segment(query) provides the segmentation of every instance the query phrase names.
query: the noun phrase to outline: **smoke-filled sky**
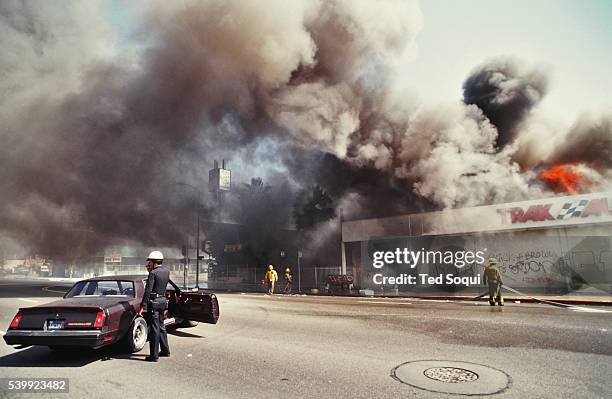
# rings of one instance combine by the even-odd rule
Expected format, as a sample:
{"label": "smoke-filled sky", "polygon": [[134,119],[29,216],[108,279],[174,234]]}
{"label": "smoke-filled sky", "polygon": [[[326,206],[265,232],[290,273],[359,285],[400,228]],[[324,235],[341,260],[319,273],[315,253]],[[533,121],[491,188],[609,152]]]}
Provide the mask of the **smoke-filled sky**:
{"label": "smoke-filled sky", "polygon": [[[86,241],[97,247],[121,238],[149,244],[179,244],[199,202],[209,218],[229,220],[265,220],[284,226],[291,224],[291,208],[299,193],[321,184],[347,218],[383,216],[400,213],[505,202],[560,194],[558,183],[541,179],[541,172],[559,163],[584,177],[580,187],[587,192],[610,189],[612,142],[611,76],[610,28],[602,22],[611,9],[607,2],[420,2],[407,0],[259,0],[152,1],[144,3],[73,0],[64,2],[4,1],[0,4],[0,201],[0,241],[46,253],[64,253],[68,243]],[[206,188],[208,173],[214,159],[228,159],[234,188],[221,211]],[[250,207],[270,214],[270,218],[249,218],[244,184],[258,176],[269,186],[267,207]]]}
{"label": "smoke-filled sky", "polygon": [[[417,51],[405,60],[407,71],[399,83],[416,94],[421,101],[438,103],[461,96],[461,85],[470,70],[485,59],[498,56],[514,55],[534,64],[539,64],[550,73],[552,89],[541,105],[542,111],[565,124],[570,124],[583,112],[612,106],[612,76],[610,72],[612,65],[612,2],[595,0],[580,1],[572,0],[519,0],[509,1],[471,0],[467,2],[444,0],[428,0],[420,3],[423,16],[423,26],[416,41]],[[141,41],[132,37],[139,12],[131,2],[115,0],[106,3],[105,15],[118,34],[119,47],[139,48]]]}
{"label": "smoke-filled sky", "polygon": [[611,1],[539,0],[494,1],[484,0],[457,1],[439,0],[428,0],[421,3],[424,16],[424,26],[417,39],[419,54],[411,63],[406,85],[415,89],[424,101],[439,102],[460,96],[461,84],[470,70],[484,59],[500,56],[514,55],[529,63],[542,66],[550,77],[550,91],[541,105],[541,110],[547,115],[565,124],[571,124],[582,112],[612,106],[612,76],[610,72],[612,65],[612,7]]}

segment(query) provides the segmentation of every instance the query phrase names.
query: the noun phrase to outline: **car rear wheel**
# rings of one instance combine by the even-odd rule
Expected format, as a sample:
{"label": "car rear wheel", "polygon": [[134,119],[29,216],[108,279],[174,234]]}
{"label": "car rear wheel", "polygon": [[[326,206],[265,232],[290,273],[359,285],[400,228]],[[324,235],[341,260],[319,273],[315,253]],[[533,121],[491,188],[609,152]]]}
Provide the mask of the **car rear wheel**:
{"label": "car rear wheel", "polygon": [[148,327],[146,321],[141,317],[137,317],[133,322],[124,339],[126,348],[129,352],[133,353],[138,352],[143,349],[147,341]]}

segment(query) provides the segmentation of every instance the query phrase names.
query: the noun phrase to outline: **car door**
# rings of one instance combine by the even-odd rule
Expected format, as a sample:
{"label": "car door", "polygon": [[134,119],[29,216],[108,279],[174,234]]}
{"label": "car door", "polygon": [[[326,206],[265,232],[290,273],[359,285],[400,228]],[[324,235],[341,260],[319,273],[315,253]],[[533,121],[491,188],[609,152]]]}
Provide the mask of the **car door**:
{"label": "car door", "polygon": [[183,291],[179,293],[178,309],[178,317],[188,320],[202,322],[212,324],[216,324],[219,317],[219,307],[217,298],[215,294],[209,293],[202,291]]}

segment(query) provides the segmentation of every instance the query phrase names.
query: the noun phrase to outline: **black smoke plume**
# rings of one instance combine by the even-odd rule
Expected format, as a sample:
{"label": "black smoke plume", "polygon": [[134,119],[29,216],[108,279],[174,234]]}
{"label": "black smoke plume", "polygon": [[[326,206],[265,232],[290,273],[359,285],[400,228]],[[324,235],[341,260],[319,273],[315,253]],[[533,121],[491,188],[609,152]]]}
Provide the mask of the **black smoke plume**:
{"label": "black smoke plume", "polygon": [[[418,3],[395,0],[383,2],[330,0],[325,2],[272,0],[246,3],[239,0],[150,2],[134,12],[135,34],[119,41],[99,2],[77,0],[65,2],[4,1],[0,6],[0,216],[0,241],[50,255],[62,255],[77,248],[86,252],[120,240],[138,241],[145,245],[180,245],[193,236],[195,213],[200,211],[203,220],[243,223],[256,238],[263,222],[276,226],[293,225],[292,210],[298,193],[318,184],[333,200],[336,218],[312,226],[309,233],[315,249],[329,234],[337,238],[338,217],[359,218],[526,199],[543,195],[542,188],[533,186],[509,153],[496,151],[518,134],[517,127],[546,92],[546,80],[537,71],[525,70],[507,61],[478,68],[465,83],[465,103],[424,108],[394,89],[404,60],[413,54],[415,38],[423,23]],[[215,160],[226,159],[232,172],[233,188],[220,206],[207,187],[208,171]],[[242,184],[256,177],[271,189],[251,197],[241,192]]]}
{"label": "black smoke plume", "polygon": [[530,110],[539,103],[547,92],[548,78],[539,70],[527,70],[520,66],[516,60],[507,59],[488,62],[474,69],[463,85],[463,95],[465,104],[473,104],[479,107],[485,115],[498,130],[498,137],[496,143],[498,149],[502,148],[513,141],[519,132],[517,128],[528,115]]}

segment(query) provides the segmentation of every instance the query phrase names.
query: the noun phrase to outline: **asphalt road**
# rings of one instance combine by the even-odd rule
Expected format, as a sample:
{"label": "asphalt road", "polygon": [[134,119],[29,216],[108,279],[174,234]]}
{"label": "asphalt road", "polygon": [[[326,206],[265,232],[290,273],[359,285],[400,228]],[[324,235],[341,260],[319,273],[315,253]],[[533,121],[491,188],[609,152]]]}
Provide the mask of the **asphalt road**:
{"label": "asphalt road", "polygon": [[[136,354],[125,354],[112,349],[59,354],[44,347],[15,349],[0,342],[0,377],[70,378],[70,392],[61,398],[172,397],[178,394],[209,398],[405,398],[458,397],[419,389],[392,378],[392,370],[403,363],[420,360],[463,361],[491,367],[504,372],[510,380],[508,388],[493,396],[503,398],[612,398],[612,308],[584,308],[564,309],[545,305],[508,303],[502,310],[477,302],[448,302],[399,299],[284,296],[271,297],[258,294],[219,294],[221,316],[218,325],[204,325],[175,331],[169,337],[172,356],[157,363],[143,362],[149,347]],[[63,290],[61,284],[8,281],[0,281],[0,329],[5,331],[18,307],[29,306],[49,301]],[[9,396],[42,398],[50,395],[38,393]]]}

